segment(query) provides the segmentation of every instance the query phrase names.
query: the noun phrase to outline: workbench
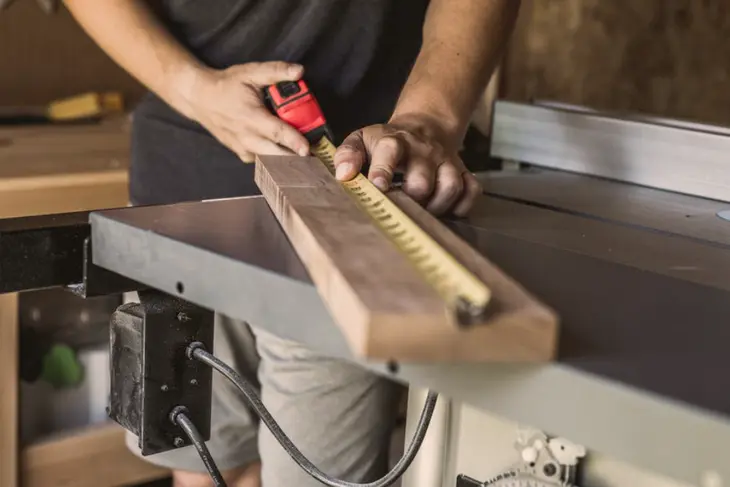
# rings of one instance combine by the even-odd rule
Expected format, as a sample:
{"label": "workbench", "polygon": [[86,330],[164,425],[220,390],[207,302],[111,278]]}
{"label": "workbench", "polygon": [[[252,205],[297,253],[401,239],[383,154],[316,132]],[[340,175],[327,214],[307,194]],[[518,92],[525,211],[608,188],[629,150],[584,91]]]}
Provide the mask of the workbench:
{"label": "workbench", "polygon": [[[119,207],[128,204],[129,133],[126,119],[112,119],[96,124],[64,126],[28,126],[6,127],[0,130],[0,217],[5,218]],[[18,309],[19,293],[0,295],[0,425],[0,487],[64,485],[83,486],[99,486],[99,478],[107,478],[109,486],[163,477],[165,472],[137,459],[125,448],[123,430],[115,425],[105,425],[62,434],[39,443],[22,447],[18,443],[19,410],[18,406],[19,384]],[[106,465],[103,475],[92,466]]]}
{"label": "workbench", "polygon": [[[672,124],[665,121],[620,119],[565,108],[526,106],[501,102],[496,105],[491,154],[507,163],[502,171],[479,174],[486,188],[469,219],[445,221],[453,230],[561,316],[559,355],[554,362],[539,364],[467,363],[419,363],[364,361],[352,355],[345,338],[327,310],[304,267],[262,196],[100,211],[53,223],[88,227],[94,265],[199,306],[216,311],[334,356],[349,360],[411,386],[415,405],[420,390],[439,391],[446,403],[461,404],[583,443],[588,449],[689,484],[730,477],[726,448],[730,443],[730,380],[721,372],[730,366],[726,345],[730,331],[722,319],[730,313],[730,223],[716,216],[730,205],[718,198],[728,186],[722,162],[730,147],[726,131],[709,127]],[[444,448],[455,450],[444,433],[446,416],[439,412],[434,423],[443,443],[424,451],[405,480],[407,485],[453,485],[455,472],[448,469]],[[418,475],[419,469],[429,470],[429,476]]]}
{"label": "workbench", "polygon": [[[720,372],[730,364],[726,346],[730,333],[722,318],[730,313],[730,224],[715,215],[730,205],[720,201],[630,183],[632,158],[624,156],[624,178],[603,179],[592,173],[530,167],[480,175],[486,189],[470,219],[450,222],[450,227],[558,313],[561,319],[560,353],[557,362],[541,365],[400,363],[397,369],[382,363],[362,363],[376,371],[419,388],[433,389],[452,400],[567,437],[592,449],[681,481],[695,483],[708,474],[730,478],[725,447],[730,444],[729,378]],[[90,218],[95,263],[140,282],[336,356],[354,360],[338,327],[334,324],[287,239],[262,197],[252,197],[197,203],[96,212]],[[493,148],[508,133],[497,111]],[[586,128],[563,130],[563,144],[570,144],[576,130],[589,134]],[[727,143],[722,134],[715,134],[715,144]],[[638,165],[633,174],[646,175]],[[564,113],[556,109],[558,122]],[[586,168],[594,162],[586,157]]]}

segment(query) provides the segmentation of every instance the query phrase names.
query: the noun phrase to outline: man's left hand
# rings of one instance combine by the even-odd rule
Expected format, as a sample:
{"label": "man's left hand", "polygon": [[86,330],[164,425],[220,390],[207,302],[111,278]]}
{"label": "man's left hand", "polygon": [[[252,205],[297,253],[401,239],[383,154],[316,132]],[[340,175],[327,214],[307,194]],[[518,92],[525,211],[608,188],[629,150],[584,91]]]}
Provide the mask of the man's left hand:
{"label": "man's left hand", "polygon": [[460,217],[468,213],[482,189],[481,185],[467,169],[458,155],[458,142],[449,137],[439,126],[427,117],[410,115],[392,119],[389,123],[369,126],[350,134],[336,151],[335,162],[337,179],[344,181],[354,178],[366,162],[370,163],[368,178],[383,192],[390,188],[395,170],[402,170],[404,174],[403,191],[434,214],[439,215],[450,213]]}

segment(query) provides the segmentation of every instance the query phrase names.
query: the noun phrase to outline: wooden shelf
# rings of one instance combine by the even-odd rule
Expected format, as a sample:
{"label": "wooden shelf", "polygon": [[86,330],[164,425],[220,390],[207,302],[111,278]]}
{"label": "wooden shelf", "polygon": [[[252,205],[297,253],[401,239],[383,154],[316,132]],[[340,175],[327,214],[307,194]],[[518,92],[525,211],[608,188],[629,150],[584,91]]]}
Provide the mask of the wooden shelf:
{"label": "wooden shelf", "polygon": [[127,205],[128,196],[129,136],[126,119],[116,118],[97,125],[21,127],[0,129],[0,218],[89,210]]}
{"label": "wooden shelf", "polygon": [[23,449],[21,456],[21,487],[113,487],[137,484],[163,478],[169,475],[169,471],[155,466],[139,458],[129,451],[125,443],[125,432],[121,427],[111,424],[87,428],[31,445]]}

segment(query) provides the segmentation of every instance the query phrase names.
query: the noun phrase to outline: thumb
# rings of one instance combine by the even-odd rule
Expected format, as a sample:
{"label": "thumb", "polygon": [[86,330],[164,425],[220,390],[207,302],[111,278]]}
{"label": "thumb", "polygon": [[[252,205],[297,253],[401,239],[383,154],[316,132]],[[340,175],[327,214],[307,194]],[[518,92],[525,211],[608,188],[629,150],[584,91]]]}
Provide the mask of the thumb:
{"label": "thumb", "polygon": [[273,62],[251,63],[244,65],[240,73],[245,83],[261,88],[284,81],[297,81],[302,77],[304,69],[302,65],[278,61]]}
{"label": "thumb", "polygon": [[355,177],[362,168],[365,162],[367,154],[361,131],[356,131],[349,135],[338,148],[335,154],[334,163],[336,170],[336,178],[341,181],[346,181]]}

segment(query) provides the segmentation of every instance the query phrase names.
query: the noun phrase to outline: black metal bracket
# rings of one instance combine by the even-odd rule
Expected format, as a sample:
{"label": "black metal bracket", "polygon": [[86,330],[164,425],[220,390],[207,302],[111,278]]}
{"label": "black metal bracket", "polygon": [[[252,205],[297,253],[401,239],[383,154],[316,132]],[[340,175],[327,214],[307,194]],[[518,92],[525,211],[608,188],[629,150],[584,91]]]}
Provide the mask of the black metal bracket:
{"label": "black metal bracket", "polygon": [[[114,312],[110,324],[110,348],[111,388],[109,417],[139,437],[139,445],[143,455],[149,455],[191,444],[187,436],[168,416],[175,406],[186,406],[190,417],[206,441],[210,436],[210,416],[212,393],[212,370],[207,366],[186,357],[186,347],[193,342],[202,342],[210,352],[213,346],[213,313],[157,291],[145,290],[145,286],[93,264],[89,212],[72,213],[5,219],[0,220],[0,294],[51,288],[65,288],[84,298],[115,295],[130,291],[139,291],[140,302],[123,305]],[[26,374],[33,375],[38,371],[28,370]]]}
{"label": "black metal bracket", "polygon": [[0,220],[0,293],[18,292],[55,287],[66,287],[82,297],[90,297],[114,294],[143,289],[142,285],[117,274],[94,265],[92,260],[89,219],[89,211],[63,214],[26,217]]}
{"label": "black metal bracket", "polygon": [[111,391],[109,417],[137,436],[142,455],[155,454],[191,444],[181,429],[170,421],[170,413],[177,405],[186,407],[192,420],[206,441],[210,438],[210,422],[212,391],[212,368],[186,357],[186,350],[189,344],[197,341],[202,342],[209,351],[213,351],[213,313],[181,300],[156,291],[141,291],[139,303],[130,303],[119,307],[111,319]]}
{"label": "black metal bracket", "polygon": [[118,294],[135,290],[141,290],[146,287],[141,284],[126,278],[116,273],[93,264],[92,244],[90,236],[84,240],[83,248],[82,281],[77,284],[71,284],[67,286],[73,293],[85,298],[104,296],[112,294]]}

